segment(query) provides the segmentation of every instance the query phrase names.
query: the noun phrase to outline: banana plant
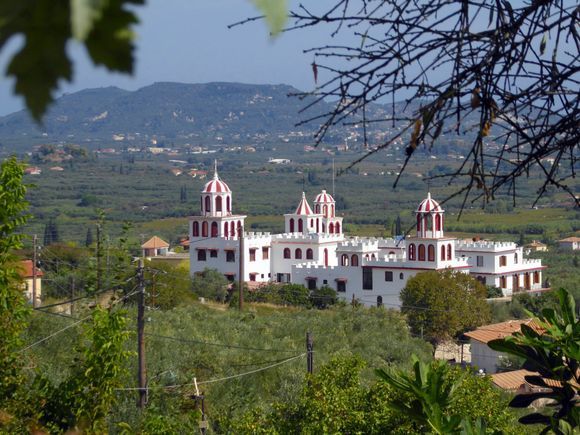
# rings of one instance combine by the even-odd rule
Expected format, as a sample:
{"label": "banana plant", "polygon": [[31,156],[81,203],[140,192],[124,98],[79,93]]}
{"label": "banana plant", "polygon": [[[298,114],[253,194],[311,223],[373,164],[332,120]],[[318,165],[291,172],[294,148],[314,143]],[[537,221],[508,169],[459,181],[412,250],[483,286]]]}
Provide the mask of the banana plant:
{"label": "banana plant", "polygon": [[524,376],[527,383],[540,388],[538,392],[518,395],[510,402],[510,406],[516,408],[526,408],[539,399],[549,399],[549,409],[554,409],[551,414],[536,412],[524,416],[519,421],[524,424],[540,424],[544,426],[543,433],[551,431],[557,434],[573,434],[580,426],[580,398],[579,394],[580,382],[580,322],[577,315],[574,298],[564,289],[558,289],[557,294],[559,301],[559,309],[545,308],[535,320],[539,327],[535,328],[522,324],[521,332],[488,343],[489,347],[497,351],[525,358],[524,368],[539,374]]}

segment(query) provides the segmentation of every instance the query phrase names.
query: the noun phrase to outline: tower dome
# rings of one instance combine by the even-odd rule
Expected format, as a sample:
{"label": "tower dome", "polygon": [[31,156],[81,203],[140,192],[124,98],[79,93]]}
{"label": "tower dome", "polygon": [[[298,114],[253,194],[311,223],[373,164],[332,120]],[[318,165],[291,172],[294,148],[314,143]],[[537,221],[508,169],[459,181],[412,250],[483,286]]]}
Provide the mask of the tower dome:
{"label": "tower dome", "polygon": [[322,190],[320,194],[317,195],[314,202],[315,206],[315,214],[321,214],[325,217],[330,218],[335,216],[335,201],[333,197],[324,190]]}
{"label": "tower dome", "polygon": [[232,195],[229,186],[223,181],[219,177],[217,170],[217,161],[214,162],[214,178],[206,183],[201,192],[201,211],[203,216],[227,216],[231,215],[232,203]]}
{"label": "tower dome", "polygon": [[444,233],[443,229],[444,221],[444,211],[437,201],[431,198],[430,191],[427,196],[419,205],[416,210],[417,228],[417,237],[424,238],[438,238],[443,237]]}

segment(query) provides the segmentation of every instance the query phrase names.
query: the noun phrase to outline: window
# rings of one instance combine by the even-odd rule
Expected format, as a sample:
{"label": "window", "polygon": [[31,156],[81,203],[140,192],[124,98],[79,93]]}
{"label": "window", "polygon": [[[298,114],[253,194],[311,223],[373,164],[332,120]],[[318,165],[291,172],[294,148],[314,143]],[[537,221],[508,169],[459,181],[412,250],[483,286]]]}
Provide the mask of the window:
{"label": "window", "polygon": [[231,237],[235,237],[236,236],[235,229],[235,224],[232,220],[232,222],[230,222],[230,235]]}
{"label": "window", "polygon": [[227,196],[226,199],[226,211],[229,212],[231,211],[231,201],[229,196]]}
{"label": "window", "polygon": [[514,255],[514,264],[518,264],[518,256],[517,251]]}
{"label": "window", "polygon": [[378,296],[377,299],[377,307],[382,307],[383,305],[383,300],[382,296]]}
{"label": "window", "polygon": [[227,238],[229,234],[229,227],[227,222],[225,222],[224,225],[224,237],[226,237]]}
{"label": "window", "polygon": [[451,244],[448,244],[447,249],[447,260],[452,260],[452,248]]}
{"label": "window", "polygon": [[195,221],[194,223],[193,221],[192,232],[193,237],[199,237],[199,222]]}
{"label": "window", "polygon": [[323,285],[327,285],[328,284],[328,280],[324,279],[326,280],[323,280]]}
{"label": "window", "polygon": [[307,248],[306,255],[306,259],[313,259],[313,250],[309,248],[308,250]]}
{"label": "window", "polygon": [[348,266],[349,264],[349,258],[347,254],[342,254],[341,257],[341,266]]}
{"label": "window", "polygon": [[507,264],[507,257],[505,255],[501,255],[499,260],[500,266],[506,266]]}
{"label": "window", "polygon": [[262,247],[262,259],[266,260],[269,259],[269,248],[267,247]]}
{"label": "window", "polygon": [[302,259],[302,250],[300,248],[296,248],[298,249],[295,249],[295,258],[298,259]]}
{"label": "window", "polygon": [[304,230],[303,225],[303,221],[302,219],[298,219],[298,232],[301,232],[301,234]]}
{"label": "window", "polygon": [[283,252],[283,258],[286,259],[290,259],[291,257],[291,252],[289,248],[285,248]]}
{"label": "window", "polygon": [[421,215],[419,214],[417,214],[417,226],[416,228],[419,233],[421,230]]}
{"label": "window", "polygon": [[324,251],[324,266],[327,267],[328,267],[328,249],[325,248]]}
{"label": "window", "polygon": [[329,233],[333,234],[334,232],[334,224],[331,222],[329,225]]}
{"label": "window", "polygon": [[351,266],[358,266],[359,264],[359,260],[357,255],[355,254],[353,254],[351,258]]}
{"label": "window", "polygon": [[373,288],[373,271],[371,268],[365,267],[363,269],[362,279],[363,283],[363,290],[372,290]]}
{"label": "window", "polygon": [[440,214],[437,214],[435,217],[435,221],[436,231],[441,231],[441,218]]}
{"label": "window", "polygon": [[399,276],[401,281],[402,280],[404,279],[404,273],[401,272]]}
{"label": "window", "polygon": [[519,289],[520,285],[519,279],[519,275],[515,274],[517,275],[513,275],[513,289]]}
{"label": "window", "polygon": [[346,292],[346,281],[342,280],[341,281],[337,281],[337,292]]}
{"label": "window", "polygon": [[256,275],[255,273],[251,273],[250,276],[250,281],[255,282],[256,280]]}
{"label": "window", "polygon": [[480,255],[479,254],[476,258],[476,263],[477,267],[483,267],[484,265],[484,257]]}
{"label": "window", "polygon": [[340,234],[340,223],[337,222],[335,225],[335,233]]}
{"label": "window", "polygon": [[229,282],[234,282],[235,278],[235,274],[226,274],[224,275],[225,277],[228,281]]}
{"label": "window", "polygon": [[435,261],[435,250],[434,246],[430,244],[429,246],[428,244],[428,261],[432,261],[431,262]]}
{"label": "window", "polygon": [[294,232],[295,226],[295,222],[293,218],[291,218],[289,222],[289,232],[292,233]]}
{"label": "window", "polygon": [[218,256],[218,251],[213,249],[211,250],[210,251],[210,257],[213,258],[217,258]]}
{"label": "window", "polygon": [[215,203],[216,207],[215,208],[216,212],[221,212],[222,210],[222,199],[219,195],[216,199]]}
{"label": "window", "polygon": [[205,197],[205,211],[206,213],[210,212],[210,208],[211,200],[209,195]]}
{"label": "window", "polygon": [[307,288],[310,290],[315,290],[316,288],[316,279],[314,278],[308,278],[307,281]]}
{"label": "window", "polygon": [[441,261],[445,261],[446,257],[446,252],[445,245],[441,245],[441,252],[440,257]]}
{"label": "window", "polygon": [[416,258],[416,249],[415,244],[411,243],[409,246],[409,260],[415,260]]}
{"label": "window", "polygon": [[211,237],[218,237],[218,226],[217,222],[212,222],[211,227]]}
{"label": "window", "polygon": [[425,261],[425,246],[422,244],[421,243],[418,247],[418,260],[421,261]]}
{"label": "window", "polygon": [[256,261],[256,250],[255,248],[251,248],[249,251],[249,261],[253,262]]}
{"label": "window", "polygon": [[533,275],[533,282],[536,284],[540,283],[540,273],[537,271],[535,271]]}
{"label": "window", "polygon": [[203,222],[202,225],[202,237],[207,237],[208,235],[208,224],[207,222]]}
{"label": "window", "polygon": [[199,249],[197,252],[197,260],[200,261],[206,261],[206,250],[204,249]]}
{"label": "window", "polygon": [[385,281],[392,282],[393,280],[393,272],[391,271],[385,271]]}
{"label": "window", "polygon": [[226,253],[226,262],[235,262],[235,252],[232,250],[227,250]]}
{"label": "window", "polygon": [[503,277],[500,277],[500,288],[507,288],[507,280],[505,276],[501,276]]}

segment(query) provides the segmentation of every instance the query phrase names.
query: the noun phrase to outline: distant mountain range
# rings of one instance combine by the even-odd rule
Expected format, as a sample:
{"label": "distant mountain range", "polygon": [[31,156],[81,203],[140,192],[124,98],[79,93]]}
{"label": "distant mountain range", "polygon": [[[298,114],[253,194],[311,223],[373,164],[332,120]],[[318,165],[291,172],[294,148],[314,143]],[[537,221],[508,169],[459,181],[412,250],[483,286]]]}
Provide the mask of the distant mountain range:
{"label": "distant mountain range", "polygon": [[[313,96],[302,99],[287,96],[300,91],[288,85],[257,85],[233,83],[183,84],[164,82],[151,85],[135,91],[128,91],[113,87],[89,89],[62,96],[49,110],[44,119],[42,126],[38,126],[24,110],[0,118],[0,140],[35,138],[50,141],[66,140],[70,141],[87,139],[96,140],[111,140],[114,135],[131,135],[137,139],[154,136],[171,140],[181,139],[222,140],[234,140],[245,141],[255,137],[285,134],[298,130],[311,133],[316,125],[295,128],[295,124],[306,116],[298,112],[312,101]],[[322,102],[308,112],[310,116],[331,109],[331,103]]]}

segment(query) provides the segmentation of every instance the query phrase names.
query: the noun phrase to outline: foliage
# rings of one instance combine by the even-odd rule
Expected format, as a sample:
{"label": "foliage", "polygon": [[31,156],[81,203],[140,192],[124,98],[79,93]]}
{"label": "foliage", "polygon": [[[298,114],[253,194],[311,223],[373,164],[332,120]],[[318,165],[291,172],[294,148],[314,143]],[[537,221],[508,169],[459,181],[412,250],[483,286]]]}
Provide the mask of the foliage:
{"label": "foliage", "polygon": [[146,305],[164,310],[171,309],[181,305],[191,304],[196,298],[192,290],[192,282],[187,267],[170,265],[164,262],[154,262],[151,266],[145,269],[145,277],[148,289],[149,296]]}
{"label": "foliage", "polygon": [[501,289],[495,286],[492,286],[488,285],[487,288],[487,298],[494,298],[503,297],[503,293]]}
{"label": "foliage", "polygon": [[521,332],[505,338],[491,341],[488,345],[494,350],[525,358],[524,368],[539,374],[524,377],[528,383],[546,390],[536,393],[516,396],[509,405],[518,408],[527,407],[537,399],[551,399],[554,412],[550,415],[539,413],[528,414],[520,419],[521,424],[542,424],[545,428],[544,433],[551,430],[558,434],[571,433],[580,426],[580,404],[578,395],[580,382],[580,321],[577,316],[574,299],[566,290],[561,289],[556,292],[560,303],[559,310],[544,308],[536,320],[544,332],[538,331],[528,325],[522,325]]}
{"label": "foliage", "polygon": [[207,268],[202,272],[194,277],[192,284],[193,292],[201,297],[221,302],[225,302],[228,292],[227,293],[228,282],[224,276],[216,270]]}
{"label": "foliage", "polygon": [[22,344],[20,335],[26,325],[29,312],[25,298],[20,286],[20,278],[18,273],[17,258],[14,254],[14,250],[22,247],[23,235],[16,233],[29,217],[26,213],[28,205],[24,198],[27,190],[22,180],[24,172],[23,167],[15,158],[10,158],[2,163],[0,167],[0,405],[12,396],[22,380],[20,370],[22,361],[14,351]]}
{"label": "foliage", "polygon": [[[312,306],[312,302],[310,296],[310,290],[303,286],[298,284],[269,283],[250,291],[246,289],[244,293],[244,297],[247,302],[256,302],[269,303],[284,306],[292,306],[308,308]],[[237,288],[234,288],[232,294],[233,298],[230,304],[237,306]]]}
{"label": "foliage", "polygon": [[136,14],[126,6],[142,4],[144,0],[126,0],[96,1],[80,0],[55,2],[42,0],[31,2],[5,3],[0,11],[0,49],[16,35],[23,35],[25,42],[22,48],[10,59],[6,74],[14,77],[16,81],[15,91],[24,97],[27,107],[36,120],[40,120],[52,98],[52,94],[62,79],[71,81],[73,68],[66,49],[68,42],[73,38],[84,44],[90,57],[95,65],[102,65],[112,71],[131,73],[133,69],[133,33],[130,27],[137,22]]}
{"label": "foliage", "polygon": [[422,334],[429,341],[434,344],[455,337],[464,332],[488,322],[490,318],[490,309],[485,300],[487,292],[485,286],[468,274],[457,272],[448,269],[441,271],[432,271],[420,273],[409,279],[400,296],[402,303],[402,312],[408,316],[407,318],[412,331],[417,334]]}
{"label": "foliage", "polygon": [[335,290],[327,286],[322,286],[324,287],[314,289],[311,293],[310,297],[312,301],[313,306],[317,308],[322,309],[327,308],[337,303],[338,300],[337,293]]}
{"label": "foliage", "polygon": [[[369,384],[361,381],[361,374],[366,364],[360,357],[341,355],[332,359],[315,374],[306,378],[298,395],[274,404],[271,409],[255,408],[232,423],[229,432],[240,433],[296,434],[301,433],[361,433],[378,434],[382,433],[403,434],[425,433],[433,429],[425,419],[414,419],[407,410],[421,412],[416,401],[416,390],[407,391],[380,381]],[[491,433],[498,432],[515,434],[512,415],[505,409],[505,401],[493,387],[490,380],[458,368],[451,368],[441,362],[434,362],[430,365],[421,363],[422,375],[430,376],[434,382],[419,390],[422,396],[453,391],[452,396],[441,402],[437,419],[458,422],[452,429],[465,428],[465,433]],[[414,382],[413,376],[398,374],[397,378],[406,377],[410,382]],[[393,376],[380,369],[381,375]],[[487,432],[474,430],[474,428],[485,428]],[[432,409],[438,407],[437,403],[430,403]]]}

